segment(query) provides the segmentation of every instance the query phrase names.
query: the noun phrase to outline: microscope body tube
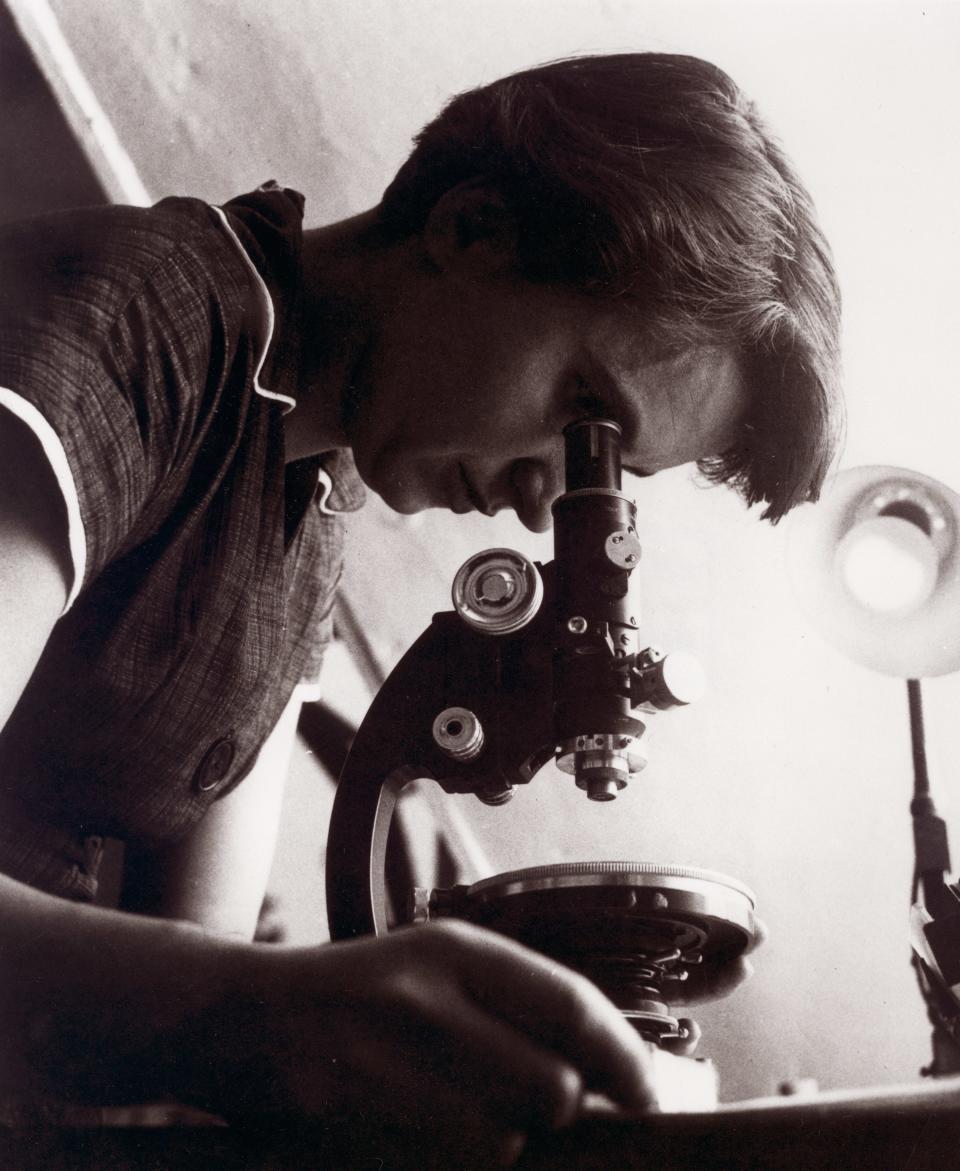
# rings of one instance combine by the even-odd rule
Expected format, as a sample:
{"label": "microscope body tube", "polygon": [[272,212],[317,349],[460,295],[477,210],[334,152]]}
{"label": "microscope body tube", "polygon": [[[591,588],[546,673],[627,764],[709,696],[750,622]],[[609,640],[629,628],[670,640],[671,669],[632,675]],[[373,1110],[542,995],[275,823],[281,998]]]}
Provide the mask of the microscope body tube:
{"label": "microscope body tube", "polygon": [[639,743],[645,728],[633,713],[630,684],[637,651],[636,641],[640,615],[636,590],[630,574],[641,558],[634,503],[621,492],[620,430],[615,423],[599,420],[586,420],[566,428],[566,492],[553,504],[556,577],[554,675],[554,735],[559,746],[558,767],[574,774],[577,783],[593,800],[611,800],[646,760]]}

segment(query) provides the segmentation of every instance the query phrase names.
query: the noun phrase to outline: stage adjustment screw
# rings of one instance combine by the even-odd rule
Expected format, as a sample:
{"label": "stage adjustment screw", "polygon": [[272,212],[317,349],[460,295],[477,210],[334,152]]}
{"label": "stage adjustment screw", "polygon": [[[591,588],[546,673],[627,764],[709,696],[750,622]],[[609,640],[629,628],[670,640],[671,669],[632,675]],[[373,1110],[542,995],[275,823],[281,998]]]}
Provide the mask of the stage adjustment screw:
{"label": "stage adjustment screw", "polygon": [[441,751],[454,760],[465,762],[475,759],[482,750],[484,742],[483,728],[476,714],[464,707],[451,707],[440,712],[433,721],[432,732],[434,741]]}

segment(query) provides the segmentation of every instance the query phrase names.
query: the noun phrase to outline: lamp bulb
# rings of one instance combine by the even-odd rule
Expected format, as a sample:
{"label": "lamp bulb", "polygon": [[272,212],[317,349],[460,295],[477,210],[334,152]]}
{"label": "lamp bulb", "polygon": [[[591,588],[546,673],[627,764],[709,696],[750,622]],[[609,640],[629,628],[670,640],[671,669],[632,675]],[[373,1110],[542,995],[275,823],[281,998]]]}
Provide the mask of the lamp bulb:
{"label": "lamp bulb", "polygon": [[926,532],[911,521],[893,516],[879,516],[859,522],[843,537],[837,548],[835,563],[846,588],[854,600],[873,612],[890,615],[906,615],[920,608],[931,596],[936,586],[939,566],[938,552]]}

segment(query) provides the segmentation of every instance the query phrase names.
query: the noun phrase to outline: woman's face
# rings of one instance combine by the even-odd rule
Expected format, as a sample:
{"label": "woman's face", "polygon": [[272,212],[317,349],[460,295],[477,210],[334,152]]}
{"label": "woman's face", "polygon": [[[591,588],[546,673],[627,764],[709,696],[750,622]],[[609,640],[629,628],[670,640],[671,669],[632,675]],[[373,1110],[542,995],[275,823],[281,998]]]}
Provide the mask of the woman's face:
{"label": "woman's face", "polygon": [[394,510],[406,514],[437,507],[461,513],[476,509],[490,513],[512,507],[526,526],[538,532],[550,526],[550,504],[563,490],[563,427],[587,415],[611,418],[621,426],[623,466],[646,474],[722,452],[734,442],[748,399],[736,356],[720,346],[696,346],[668,358],[650,356],[627,308],[507,278],[451,279],[441,272],[398,305],[379,329],[357,378],[362,405],[349,436],[361,476]]}

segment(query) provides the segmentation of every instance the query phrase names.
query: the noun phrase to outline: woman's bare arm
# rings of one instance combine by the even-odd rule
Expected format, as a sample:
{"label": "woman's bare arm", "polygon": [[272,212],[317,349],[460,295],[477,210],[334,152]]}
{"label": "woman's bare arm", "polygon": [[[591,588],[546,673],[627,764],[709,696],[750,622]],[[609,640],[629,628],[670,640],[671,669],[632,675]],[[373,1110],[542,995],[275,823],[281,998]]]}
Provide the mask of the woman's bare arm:
{"label": "woman's bare arm", "polygon": [[54,626],[64,608],[73,572],[69,564],[65,510],[59,487],[36,438],[25,424],[8,411],[0,409],[0,649],[0,730],[4,726],[26,686]]}
{"label": "woman's bare arm", "polygon": [[213,805],[185,839],[150,852],[128,849],[126,859],[127,878],[122,906],[127,910],[191,922],[217,934],[251,942],[257,925],[274,854],[287,773],[301,704],[296,693],[259,753],[253,769],[235,789]]}

